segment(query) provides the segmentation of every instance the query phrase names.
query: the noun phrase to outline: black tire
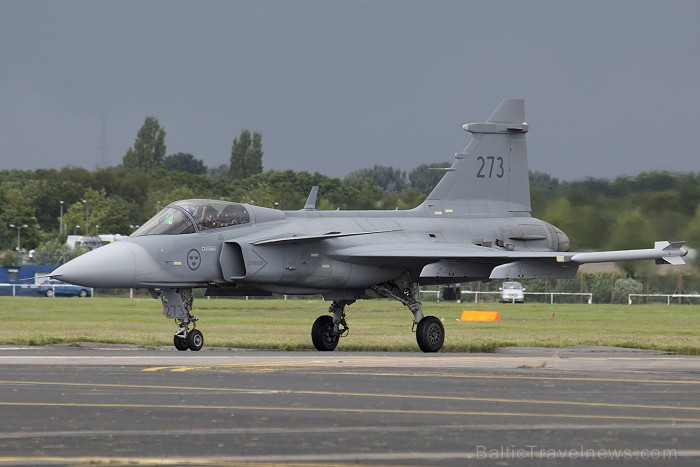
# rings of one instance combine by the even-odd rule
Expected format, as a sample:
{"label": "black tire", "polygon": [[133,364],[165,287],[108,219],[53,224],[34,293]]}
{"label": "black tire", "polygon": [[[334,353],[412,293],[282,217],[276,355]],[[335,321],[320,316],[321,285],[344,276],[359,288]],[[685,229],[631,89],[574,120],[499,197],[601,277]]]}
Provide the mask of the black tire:
{"label": "black tire", "polygon": [[88,291],[84,289],[81,289],[79,292],[78,296],[82,298],[84,298],[88,296]]}
{"label": "black tire", "polygon": [[45,293],[46,297],[52,298],[55,296],[55,292],[54,289],[50,288],[48,289],[47,289]]}
{"label": "black tire", "polygon": [[339,340],[339,336],[334,336],[333,333],[334,326],[332,316],[324,315],[317,318],[313,324],[311,332],[312,341],[315,348],[320,351],[333,351],[336,347]]}
{"label": "black tire", "polygon": [[441,321],[437,318],[433,316],[426,316],[421,319],[417,326],[416,333],[416,337],[418,345],[423,352],[430,353],[439,351],[443,346],[445,335],[444,327]]}
{"label": "black tire", "polygon": [[176,335],[174,337],[174,344],[175,348],[179,351],[184,351],[188,350],[188,346],[186,340]]}
{"label": "black tire", "polygon": [[202,333],[198,330],[194,329],[187,334],[186,341],[188,348],[192,351],[199,351],[203,346],[204,341]]}

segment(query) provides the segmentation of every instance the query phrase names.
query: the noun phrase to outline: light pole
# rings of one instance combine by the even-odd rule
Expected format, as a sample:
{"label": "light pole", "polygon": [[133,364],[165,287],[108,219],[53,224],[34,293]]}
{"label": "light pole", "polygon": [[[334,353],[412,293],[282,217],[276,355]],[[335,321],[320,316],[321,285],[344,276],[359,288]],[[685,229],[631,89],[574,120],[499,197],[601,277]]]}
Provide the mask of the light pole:
{"label": "light pole", "polygon": [[74,235],[77,235],[77,230],[81,228],[81,226],[79,225],[75,225],[74,230]]}
{"label": "light pole", "polygon": [[96,236],[99,237],[99,226],[97,223],[95,226]]}
{"label": "light pole", "polygon": [[88,201],[84,199],[82,201],[83,205],[84,203],[85,211],[85,230],[86,234],[89,234],[89,222],[88,224],[89,212]]}
{"label": "light pole", "polygon": [[21,230],[22,228],[26,228],[29,226],[26,224],[16,226],[15,224],[9,224],[9,227],[17,229],[17,246],[16,248],[18,253],[22,252],[21,251]]}
{"label": "light pole", "polygon": [[60,216],[59,231],[59,235],[62,236],[64,232],[63,218],[64,206],[64,201],[60,200]]}

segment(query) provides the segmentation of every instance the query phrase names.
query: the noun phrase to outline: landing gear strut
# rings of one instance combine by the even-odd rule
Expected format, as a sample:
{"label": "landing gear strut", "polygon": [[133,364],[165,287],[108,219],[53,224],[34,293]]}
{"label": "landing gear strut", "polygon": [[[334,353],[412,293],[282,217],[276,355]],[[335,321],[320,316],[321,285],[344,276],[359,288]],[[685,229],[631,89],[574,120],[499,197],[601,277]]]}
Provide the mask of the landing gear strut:
{"label": "landing gear strut", "polygon": [[371,288],[375,292],[381,296],[394,299],[399,301],[407,307],[414,314],[414,329],[416,333],[416,339],[419,347],[423,352],[430,353],[439,351],[442,347],[444,343],[445,334],[444,327],[439,319],[433,316],[423,316],[422,309],[422,304],[419,300],[419,289],[418,284],[412,282],[408,272],[404,272],[398,279],[380,284]]}
{"label": "landing gear strut", "polygon": [[180,351],[185,351],[188,349],[194,351],[199,351],[203,346],[204,341],[203,334],[195,328],[198,317],[191,314],[193,304],[192,289],[162,289],[160,293],[164,314],[167,318],[174,319],[178,327],[173,339],[175,348]]}
{"label": "landing gear strut", "polygon": [[[407,270],[397,279],[379,284],[365,291],[370,298],[391,298],[399,301],[414,314],[413,327],[419,348],[426,353],[438,352],[443,347],[445,336],[444,326],[440,320],[433,316],[423,316],[418,284],[411,280],[410,274]],[[340,337],[344,337],[349,331],[346,320],[345,307],[355,302],[353,299],[334,300],[328,310],[333,316],[324,315],[317,318],[312,327],[311,336],[315,348],[320,351],[332,351],[337,347]]]}
{"label": "landing gear strut", "polygon": [[330,306],[328,311],[334,316],[323,315],[317,318],[312,326],[311,337],[315,348],[320,351],[331,351],[335,349],[339,341],[340,337],[346,336],[349,332],[349,328],[347,324],[345,312],[345,306],[352,304],[356,300],[334,300]]}

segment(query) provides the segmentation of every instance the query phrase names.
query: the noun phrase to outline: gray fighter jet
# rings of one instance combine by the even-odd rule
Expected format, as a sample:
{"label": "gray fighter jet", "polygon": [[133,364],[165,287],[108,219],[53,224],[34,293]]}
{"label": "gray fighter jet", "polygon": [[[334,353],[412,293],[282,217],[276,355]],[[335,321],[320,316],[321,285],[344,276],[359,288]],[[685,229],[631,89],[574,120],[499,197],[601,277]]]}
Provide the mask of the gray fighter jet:
{"label": "gray fighter jet", "polygon": [[569,237],[557,227],[531,216],[525,121],[523,100],[505,99],[486,122],[463,125],[473,138],[422,204],[410,210],[316,211],[315,206],[318,189],[313,186],[305,207],[298,211],[284,211],[233,202],[195,199],[175,202],[163,209],[126,239],[94,250],[59,267],[50,275],[73,284],[99,288],[145,288],[162,301],[164,315],[177,321],[174,345],[179,350],[201,350],[204,336],[196,327],[197,316],[192,315],[192,288],[205,288],[208,296],[249,296],[277,294],[320,294],[331,303],[328,314],[319,317],[310,329],[314,347],[321,351],[332,351],[347,332],[346,307],[361,298],[393,298],[411,310],[418,346],[425,352],[436,352],[444,345],[445,331],[439,318],[424,315],[418,286],[494,279],[573,278],[582,263],[651,259],[659,263],[682,264],[687,251],[683,242],[657,242],[651,249],[569,253]]}

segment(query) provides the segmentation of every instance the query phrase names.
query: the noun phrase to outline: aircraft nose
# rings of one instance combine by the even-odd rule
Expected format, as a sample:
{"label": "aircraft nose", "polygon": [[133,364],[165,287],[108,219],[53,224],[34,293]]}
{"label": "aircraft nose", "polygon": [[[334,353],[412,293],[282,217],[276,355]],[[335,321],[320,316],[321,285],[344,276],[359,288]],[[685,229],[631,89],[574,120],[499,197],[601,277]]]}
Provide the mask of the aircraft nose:
{"label": "aircraft nose", "polygon": [[91,251],[80,256],[57,268],[51,275],[62,281],[83,286],[107,288],[123,288],[138,287],[137,278],[137,273],[143,272],[144,266],[148,267],[149,263],[153,263],[152,259],[142,247],[128,242],[115,242]]}

